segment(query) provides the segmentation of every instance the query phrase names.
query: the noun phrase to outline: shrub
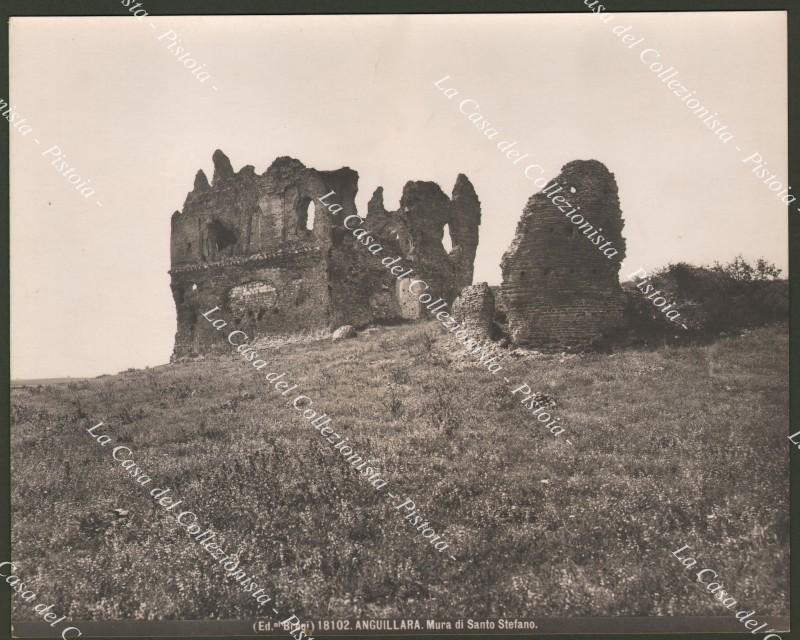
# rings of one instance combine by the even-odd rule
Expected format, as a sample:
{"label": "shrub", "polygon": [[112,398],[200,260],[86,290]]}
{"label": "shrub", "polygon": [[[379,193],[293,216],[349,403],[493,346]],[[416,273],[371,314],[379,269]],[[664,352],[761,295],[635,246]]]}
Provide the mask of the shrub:
{"label": "shrub", "polygon": [[731,263],[723,265],[715,261],[712,270],[726,275],[736,281],[745,282],[756,281],[775,280],[779,277],[782,270],[762,258],[757,259],[755,266],[748,264],[740,253]]}
{"label": "shrub", "polygon": [[788,320],[788,282],[778,278],[781,270],[761,258],[752,266],[739,255],[732,262],[724,265],[717,263],[711,267],[699,267],[685,263],[671,264],[649,276],[649,280],[681,314],[672,322],[632,284],[626,284],[627,304],[626,315],[629,325],[637,334],[666,335],[685,331],[678,325],[683,324],[693,333],[713,334]]}
{"label": "shrub", "polygon": [[397,392],[397,385],[391,382],[387,384],[388,390],[388,397],[385,398],[382,403],[386,410],[393,419],[401,415],[403,407],[402,401]]}

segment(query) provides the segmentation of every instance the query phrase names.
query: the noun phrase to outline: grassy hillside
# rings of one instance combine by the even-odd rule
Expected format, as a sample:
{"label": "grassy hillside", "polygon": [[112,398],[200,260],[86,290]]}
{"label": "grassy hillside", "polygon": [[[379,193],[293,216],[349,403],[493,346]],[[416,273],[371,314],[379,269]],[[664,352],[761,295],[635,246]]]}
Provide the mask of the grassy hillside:
{"label": "grassy hillside", "polygon": [[[436,552],[365,482],[242,360],[234,357],[153,368],[66,385],[12,390],[13,559],[35,586],[39,598],[72,619],[257,617],[260,609],[147,495],[84,430],[103,419],[117,444],[125,444],[159,487],[167,486],[221,536],[224,549],[240,549],[242,562],[282,607],[315,617],[473,617],[573,615],[733,615],[699,587],[670,552],[688,543],[702,567],[713,568],[739,603],[762,614],[785,614],[788,609],[788,335],[785,328],[768,327],[710,345],[571,357],[506,358],[501,375],[452,362],[451,345],[434,323],[378,329],[352,340],[283,345],[269,354],[358,449],[377,458],[391,489],[410,496],[450,543],[455,562]],[[512,397],[503,375],[550,394],[559,403],[554,412],[568,432],[556,439]],[[15,598],[15,618],[30,619],[30,608]],[[109,513],[118,508],[131,511],[124,519]]]}

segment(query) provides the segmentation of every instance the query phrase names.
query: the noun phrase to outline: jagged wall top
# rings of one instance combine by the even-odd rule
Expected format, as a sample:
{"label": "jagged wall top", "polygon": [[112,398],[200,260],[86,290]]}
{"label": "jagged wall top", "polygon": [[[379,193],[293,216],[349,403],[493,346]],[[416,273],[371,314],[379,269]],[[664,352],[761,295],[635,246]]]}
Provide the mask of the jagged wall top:
{"label": "jagged wall top", "polygon": [[210,184],[203,170],[197,171],[192,191],[188,193],[181,212],[174,212],[171,222],[171,264],[173,270],[198,265],[218,263],[230,258],[249,256],[289,249],[296,252],[329,245],[332,240],[332,222],[327,216],[315,216],[314,199],[333,188],[341,195],[348,210],[356,210],[352,199],[357,191],[358,173],[348,168],[327,172],[306,167],[300,160],[284,156],[277,159],[259,176],[252,165],[246,165],[235,172],[228,157],[218,149],[213,155],[214,173]]}

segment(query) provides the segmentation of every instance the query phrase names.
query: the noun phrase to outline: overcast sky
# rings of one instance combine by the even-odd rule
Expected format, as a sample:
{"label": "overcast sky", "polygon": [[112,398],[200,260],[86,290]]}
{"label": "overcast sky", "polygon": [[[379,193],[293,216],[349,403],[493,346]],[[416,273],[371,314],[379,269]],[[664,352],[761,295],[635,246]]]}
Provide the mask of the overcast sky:
{"label": "overcast sky", "polygon": [[[87,376],[168,362],[176,326],[168,275],[170,214],[181,206],[199,167],[212,176],[211,152],[220,147],[237,169],[251,163],[261,174],[276,156],[291,155],[322,171],[348,165],[360,173],[359,209],[362,214],[375,187],[384,186],[386,209],[395,209],[406,180],[434,180],[449,194],[459,171],[470,177],[482,203],[483,217],[474,280],[500,283],[499,264],[528,197],[539,190],[495,146],[511,139],[553,178],[569,160],[594,158],[605,163],[618,179],[628,252],[621,275],[681,260],[699,264],[761,255],[787,269],[786,209],[741,161],[756,150],[785,184],[787,169],[785,12],[734,12],[618,14],[606,25],[587,10],[577,14],[521,15],[313,17],[22,18],[11,21],[11,105],[34,129],[25,137],[11,130],[12,378]],[[658,49],[662,59],[735,136],[725,145],[639,60],[645,48]],[[157,37],[171,29],[212,76],[203,84],[191,75]],[[86,201],[41,153],[58,144],[67,163],[98,191]],[[489,141],[457,108],[465,98],[473,98],[500,135]],[[619,24],[644,41],[630,50],[611,29]],[[450,101],[432,84],[447,74],[460,95]]]}

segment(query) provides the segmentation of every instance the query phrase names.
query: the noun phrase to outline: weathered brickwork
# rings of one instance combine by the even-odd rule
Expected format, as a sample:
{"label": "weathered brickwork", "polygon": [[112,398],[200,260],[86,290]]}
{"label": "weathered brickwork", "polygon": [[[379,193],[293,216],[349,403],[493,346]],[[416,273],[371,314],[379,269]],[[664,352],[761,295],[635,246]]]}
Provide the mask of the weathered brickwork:
{"label": "weathered brickwork", "polygon": [[491,339],[493,332],[493,324],[496,312],[494,294],[488,284],[484,282],[473,285],[464,288],[454,302],[452,306],[452,315],[464,329],[468,331],[469,335],[479,340]]}
{"label": "weathered brickwork", "polygon": [[[400,212],[392,213],[383,209],[381,188],[370,203],[366,226],[385,248],[377,257],[369,253],[342,224],[347,215],[356,213],[357,173],[347,167],[334,171],[317,171],[292,158],[280,157],[260,176],[250,164],[235,172],[228,158],[220,150],[213,154],[214,174],[211,183],[200,170],[180,212],[174,212],[171,222],[171,287],[178,317],[173,360],[225,349],[201,314],[218,305],[231,322],[252,337],[350,325],[358,327],[375,321],[420,317],[422,313],[380,261],[384,256],[399,256],[449,302],[463,285],[471,283],[481,206],[468,179],[459,175],[451,202],[433,182],[409,182],[404,189]],[[332,190],[343,211],[333,217],[316,200]],[[454,251],[448,256],[442,244],[444,226],[449,225]]]}
{"label": "weathered brickwork", "polygon": [[481,219],[481,209],[479,200],[472,184],[464,174],[459,174],[452,193],[452,213],[449,225],[449,232],[451,237],[452,249],[449,255],[455,271],[455,283],[458,291],[472,284],[474,264],[479,238],[479,227]]}
{"label": "weathered brickwork", "polygon": [[623,222],[619,205],[617,184],[612,173],[599,161],[591,160],[569,162],[554,181],[563,187],[561,194],[584,218],[599,234],[619,252],[608,258],[586,234],[591,232],[587,226],[582,230],[541,191],[530,198],[519,221],[514,239],[502,259],[502,298],[511,338],[515,344],[540,348],[588,348],[622,324],[625,299],[618,278],[620,264],[625,256],[625,242],[622,236]]}
{"label": "weathered brickwork", "polygon": [[[466,176],[459,174],[450,199],[435,182],[411,181],[406,184],[401,197],[399,210],[389,213],[384,207],[382,187],[376,190],[368,204],[367,225],[387,241],[395,255],[403,255],[408,263],[413,265],[416,275],[430,285],[429,294],[452,302],[463,287],[472,283],[474,263],[478,242],[479,227],[481,219],[480,203],[472,185]],[[449,232],[452,248],[449,253],[444,249],[443,238],[445,232]]]}

